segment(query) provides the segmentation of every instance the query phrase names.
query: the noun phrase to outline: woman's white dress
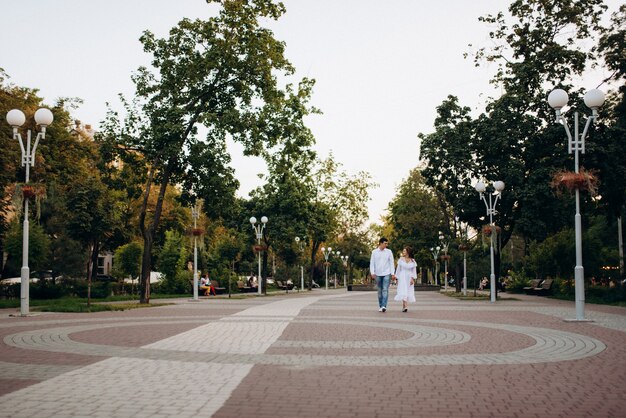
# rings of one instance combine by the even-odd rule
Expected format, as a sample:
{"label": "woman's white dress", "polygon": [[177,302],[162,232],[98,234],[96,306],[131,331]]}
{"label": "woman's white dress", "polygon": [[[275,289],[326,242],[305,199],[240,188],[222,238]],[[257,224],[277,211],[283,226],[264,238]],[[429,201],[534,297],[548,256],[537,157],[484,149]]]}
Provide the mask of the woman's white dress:
{"label": "woman's white dress", "polygon": [[397,293],[393,300],[400,301],[404,300],[410,302],[415,302],[414,286],[410,284],[412,278],[415,280],[417,276],[415,261],[405,262],[402,257],[398,262],[395,274],[397,281]]}

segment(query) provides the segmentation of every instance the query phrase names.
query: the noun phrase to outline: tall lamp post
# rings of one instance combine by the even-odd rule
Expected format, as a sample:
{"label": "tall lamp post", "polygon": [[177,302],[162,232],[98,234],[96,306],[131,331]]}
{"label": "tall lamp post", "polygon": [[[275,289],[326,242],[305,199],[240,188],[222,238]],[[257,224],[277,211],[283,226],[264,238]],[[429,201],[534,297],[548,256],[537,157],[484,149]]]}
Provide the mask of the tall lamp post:
{"label": "tall lamp post", "polygon": [[459,250],[463,252],[463,283],[462,292],[463,296],[467,296],[467,270],[466,255],[468,248],[469,247],[465,244],[461,244],[460,246],[459,244]]}
{"label": "tall lamp post", "polygon": [[434,268],[434,278],[435,285],[438,284],[438,280],[437,276],[438,272],[438,264],[437,262],[439,253],[441,249],[441,247],[437,246],[433,248],[431,246],[430,250],[433,255],[435,265]]}
{"label": "tall lamp post", "polygon": [[[567,120],[560,110],[566,106],[569,98],[567,93],[561,89],[555,89],[548,95],[548,102],[551,107],[555,109],[557,123],[562,123],[565,129],[568,140],[568,151],[570,154],[574,153],[574,161],[575,173],[579,174],[579,150],[583,155],[585,152],[585,138],[591,124],[598,116],[598,109],[604,102],[605,96],[603,92],[597,89],[593,89],[587,92],[584,97],[584,104],[592,110],[592,115],[588,117],[585,125],[582,134],[579,133],[579,116],[578,112],[574,112],[574,135],[572,136]],[[575,293],[576,321],[585,321],[585,308],[584,269],[582,263],[582,231],[580,209],[580,190],[576,187],[575,194],[575,204],[576,208],[575,219],[575,231],[576,265],[574,270],[575,280]]]}
{"label": "tall lamp post", "polygon": [[467,228],[467,223],[464,229],[462,224],[460,224],[460,217],[455,217],[456,222],[459,226],[460,234],[459,232],[461,242],[458,248],[463,254],[463,273],[462,292],[463,296],[467,296],[467,269],[466,254],[469,248],[467,241],[468,237]]}
{"label": "tall lamp post", "polygon": [[328,290],[328,271],[329,263],[328,261],[329,257],[332,253],[332,248],[330,247],[326,248],[322,246],[321,250],[325,260],[325,279],[326,277],[325,284],[325,290]]}
{"label": "tall lamp post", "polygon": [[344,287],[347,291],[347,273],[346,268],[347,270],[349,256],[345,255],[344,255],[340,257],[342,261],[344,268],[344,281],[343,279],[344,285]]}
{"label": "tall lamp post", "polygon": [[[300,237],[296,236],[295,239],[296,244],[299,246],[299,249],[301,253],[303,252],[305,244],[304,239],[301,240]],[[304,274],[303,270],[304,266],[300,263],[301,281],[301,289],[304,290]]]}
{"label": "tall lamp post", "polygon": [[[337,283],[336,272],[334,275],[334,289],[338,288],[337,287]],[[335,255],[340,258],[341,258],[340,254],[341,254],[339,250],[337,250],[336,252],[335,250]]]}
{"label": "tall lamp post", "polygon": [[442,248],[444,252],[444,291],[447,291],[448,279],[447,274],[448,276],[447,266],[448,268],[448,253],[449,241],[446,241],[444,236],[442,232],[440,230],[439,232],[439,238],[441,245]]}
{"label": "tall lamp post", "polygon": [[504,182],[500,181],[496,181],[492,184],[496,192],[488,194],[488,201],[485,196],[486,186],[483,182],[479,181],[474,187],[479,194],[481,199],[484,201],[489,218],[491,230],[490,239],[490,258],[491,262],[490,285],[490,303],[496,303],[496,286],[494,260],[494,250],[495,228],[493,221],[493,217],[496,213],[495,209],[497,201],[501,198],[501,194],[505,186]]}
{"label": "tall lamp post", "polygon": [[[28,185],[30,178],[30,167],[34,167],[35,163],[35,153],[40,139],[45,139],[46,128],[53,122],[53,114],[49,109],[41,108],[36,111],[34,116],[36,124],[41,127],[41,132],[38,132],[31,150],[31,129],[27,130],[26,148],[24,145],[22,137],[18,130],[26,121],[24,113],[17,109],[10,110],[6,116],[7,123],[13,128],[13,138],[18,140],[21,150],[21,165],[25,167],[25,184]],[[23,246],[21,277],[20,315],[25,316],[29,314],[29,283],[30,271],[28,263],[29,261],[29,198],[24,196]]]}
{"label": "tall lamp post", "polygon": [[197,256],[197,231],[198,233],[197,226],[197,221],[199,217],[199,209],[196,204],[196,206],[191,208],[192,216],[194,224],[192,233],[194,238],[194,259],[193,264],[194,262],[193,281],[193,300],[198,300],[198,272],[197,265],[198,267]]}
{"label": "tall lamp post", "polygon": [[261,216],[261,223],[257,223],[257,219],[255,217],[251,217],[249,220],[255,232],[257,240],[258,260],[258,294],[262,296],[262,291],[261,262],[262,264],[261,255],[262,249],[261,244],[261,240],[263,236],[263,231],[269,219],[265,216]]}

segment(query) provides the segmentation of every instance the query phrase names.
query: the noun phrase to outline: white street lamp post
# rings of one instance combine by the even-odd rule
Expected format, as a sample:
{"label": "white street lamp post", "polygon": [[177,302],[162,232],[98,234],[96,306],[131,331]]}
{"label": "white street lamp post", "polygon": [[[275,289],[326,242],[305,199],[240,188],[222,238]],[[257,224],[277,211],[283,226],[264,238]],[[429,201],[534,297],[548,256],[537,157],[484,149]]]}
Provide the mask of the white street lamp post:
{"label": "white street lamp post", "polygon": [[490,236],[490,259],[491,263],[490,286],[490,303],[496,303],[496,286],[494,260],[494,250],[495,228],[493,221],[493,217],[497,212],[495,209],[497,201],[501,198],[501,194],[505,186],[504,182],[500,181],[496,181],[492,184],[496,192],[488,194],[488,202],[485,196],[486,186],[483,182],[479,181],[474,187],[479,194],[481,199],[484,201],[492,230]]}
{"label": "white street lamp post", "polygon": [[194,224],[193,230],[194,244],[194,259],[193,286],[194,290],[193,291],[193,300],[198,300],[198,271],[197,266],[198,268],[197,255],[198,257],[197,248],[197,237],[196,233],[197,227],[197,220],[199,217],[199,211],[197,205],[196,207],[192,207],[191,211]]}
{"label": "white street lamp post", "polygon": [[439,232],[439,239],[441,243],[442,248],[444,252],[444,291],[447,291],[448,279],[447,274],[448,276],[447,265],[448,267],[447,254],[449,245],[449,241],[445,241],[444,235],[440,230]]}
{"label": "white street lamp post", "polygon": [[467,273],[466,275],[467,270],[466,257],[467,250],[463,250],[463,283],[462,294],[467,297]]}
{"label": "white street lamp post", "polygon": [[463,252],[463,271],[462,288],[462,292],[463,296],[467,296],[467,270],[466,255],[468,248],[467,244],[466,244],[468,236],[467,227],[467,223],[463,229],[463,223],[460,223],[460,218],[457,216],[455,216],[455,221],[458,226],[459,234],[460,241],[459,250]]}
{"label": "white street lamp post", "polygon": [[262,216],[261,223],[257,223],[257,219],[255,217],[251,217],[249,220],[255,232],[257,240],[258,250],[258,294],[262,296],[262,291],[261,262],[262,264],[261,255],[261,240],[263,236],[263,232],[268,220],[267,216]]}
{"label": "white street lamp post", "polygon": [[433,248],[431,246],[430,250],[433,255],[434,260],[435,264],[434,269],[434,284],[437,285],[438,283],[438,276],[437,278],[438,272],[438,265],[437,261],[439,253],[441,249],[441,247],[437,246]]}
{"label": "white street lamp post", "polygon": [[[295,238],[295,242],[299,245],[300,252],[302,252],[304,249],[304,240],[301,240],[300,237],[296,236]],[[304,267],[301,263],[300,265],[301,279],[301,290],[304,290],[304,278],[303,267]]]}
{"label": "white street lamp post", "polygon": [[328,290],[328,270],[329,264],[328,259],[329,257],[332,253],[332,249],[333,248],[329,247],[328,248],[322,247],[321,250],[325,260],[325,278],[326,276],[325,285],[325,290]]}
{"label": "white street lamp post", "polygon": [[345,255],[344,255],[340,257],[343,263],[344,269],[344,281],[343,279],[344,285],[344,287],[347,291],[347,273],[346,268],[347,270],[349,256]]}
{"label": "white street lamp post", "polygon": [[[38,132],[34,143],[31,150],[31,130],[27,129],[27,135],[26,148],[24,145],[21,135],[18,130],[26,121],[24,113],[18,109],[14,109],[8,112],[6,116],[6,120],[13,129],[13,138],[18,140],[21,148],[21,165],[25,167],[25,184],[29,184],[30,168],[35,166],[35,155],[36,149],[40,140],[45,138],[46,129],[53,121],[53,114],[49,109],[41,108],[36,111],[34,116],[36,124],[41,127],[41,132]],[[29,282],[30,270],[28,265],[29,259],[29,198],[25,196],[24,201],[23,244],[22,264],[21,273],[20,315],[25,316],[29,314]]]}
{"label": "white street lamp post", "polygon": [[[334,275],[334,287],[336,290],[337,286],[337,281],[336,272]],[[340,254],[341,254],[339,250],[337,250],[336,252],[335,250],[335,255],[340,258],[341,258]]]}
{"label": "white street lamp post", "polygon": [[[578,112],[574,112],[574,136],[572,137],[567,121],[560,110],[567,105],[568,99],[567,93],[561,89],[555,89],[548,95],[548,103],[556,112],[556,122],[562,123],[565,129],[568,140],[568,151],[570,154],[574,153],[574,159],[575,173],[579,173],[579,151],[584,154],[585,152],[585,138],[591,124],[598,116],[598,108],[603,104],[605,96],[603,92],[597,89],[590,90],[585,94],[584,99],[585,105],[592,110],[592,114],[587,120],[584,128],[582,134],[579,134],[579,116]],[[575,219],[575,235],[576,257],[576,265],[574,270],[575,276],[575,294],[576,320],[581,321],[585,321],[585,308],[584,269],[582,263],[582,231],[580,209],[580,195],[578,187],[575,191],[575,204],[576,208]]]}

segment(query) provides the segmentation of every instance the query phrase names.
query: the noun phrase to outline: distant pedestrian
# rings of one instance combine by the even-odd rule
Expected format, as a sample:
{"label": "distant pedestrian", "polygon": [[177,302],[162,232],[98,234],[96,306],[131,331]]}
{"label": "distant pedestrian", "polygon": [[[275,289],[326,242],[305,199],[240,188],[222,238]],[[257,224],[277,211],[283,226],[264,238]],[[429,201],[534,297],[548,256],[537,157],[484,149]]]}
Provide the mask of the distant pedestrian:
{"label": "distant pedestrian", "polygon": [[394,259],[392,251],[387,248],[388,244],[388,239],[381,237],[377,248],[372,251],[370,261],[370,269],[371,277],[375,280],[378,291],[379,312],[386,312],[388,299],[388,289],[390,284],[390,280],[394,272]]}
{"label": "distant pedestrian", "polygon": [[416,264],[415,260],[413,258],[413,252],[412,248],[407,246],[402,250],[402,256],[399,260],[396,268],[395,275],[397,282],[397,292],[394,298],[395,301],[402,301],[402,312],[407,312],[408,308],[407,306],[409,302],[415,302],[414,287],[415,281],[417,277]]}

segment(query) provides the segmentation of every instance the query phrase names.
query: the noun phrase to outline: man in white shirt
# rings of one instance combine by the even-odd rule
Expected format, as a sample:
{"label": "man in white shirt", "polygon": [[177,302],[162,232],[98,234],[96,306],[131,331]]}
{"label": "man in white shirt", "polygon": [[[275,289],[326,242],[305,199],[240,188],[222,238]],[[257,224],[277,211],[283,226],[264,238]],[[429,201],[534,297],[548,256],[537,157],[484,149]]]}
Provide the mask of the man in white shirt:
{"label": "man in white shirt", "polygon": [[372,279],[376,280],[376,283],[378,290],[379,312],[386,312],[386,307],[388,299],[388,289],[390,284],[390,280],[393,276],[394,270],[394,259],[392,251],[387,248],[388,244],[388,240],[382,236],[379,241],[379,246],[375,249],[372,252],[370,260],[370,271]]}

